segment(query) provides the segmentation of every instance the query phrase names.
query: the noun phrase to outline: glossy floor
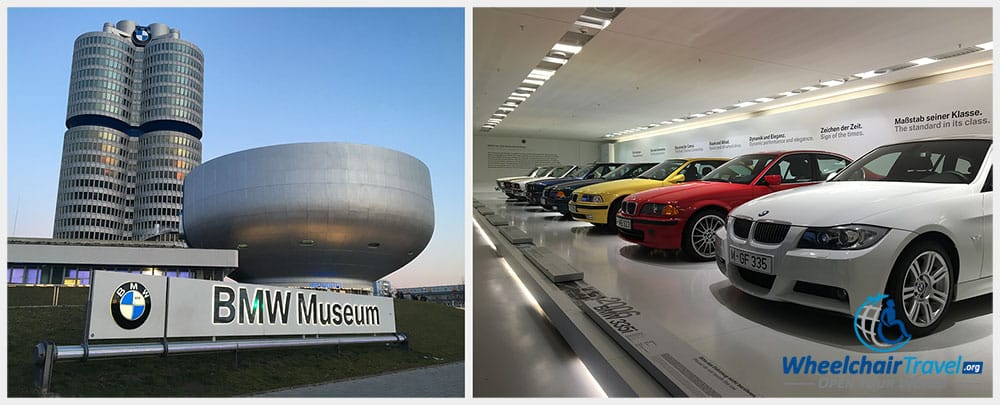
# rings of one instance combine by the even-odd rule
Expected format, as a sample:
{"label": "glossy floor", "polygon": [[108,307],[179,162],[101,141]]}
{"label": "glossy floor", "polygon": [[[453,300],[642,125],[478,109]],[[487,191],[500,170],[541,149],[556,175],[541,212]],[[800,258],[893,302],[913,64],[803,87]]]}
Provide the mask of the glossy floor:
{"label": "glossy floor", "polygon": [[[519,203],[507,203],[502,193],[475,193],[475,198],[512,219],[513,224],[534,237],[535,244],[547,247],[584,273],[586,282],[608,295],[622,297],[667,331],[679,337],[757,395],[769,396],[989,396],[992,392],[992,295],[956,302],[937,333],[913,341],[892,355],[897,359],[913,356],[922,361],[962,360],[983,362],[982,374],[932,375],[786,375],[782,368],[782,357],[811,355],[815,360],[842,360],[845,356],[883,359],[888,356],[867,350],[856,338],[850,317],[790,304],[761,300],[736,290],[711,262],[694,263],[665,251],[645,251],[611,233],[600,231],[588,223],[565,219],[561,215]],[[473,252],[478,265],[481,250]],[[476,288],[477,307],[481,290]],[[476,369],[485,366],[477,361]],[[476,315],[476,324],[483,320]]]}
{"label": "glossy floor", "polygon": [[496,256],[493,249],[480,233],[474,231],[473,318],[473,397],[599,397],[603,393],[573,351],[549,322],[537,304],[528,296],[502,259]]}

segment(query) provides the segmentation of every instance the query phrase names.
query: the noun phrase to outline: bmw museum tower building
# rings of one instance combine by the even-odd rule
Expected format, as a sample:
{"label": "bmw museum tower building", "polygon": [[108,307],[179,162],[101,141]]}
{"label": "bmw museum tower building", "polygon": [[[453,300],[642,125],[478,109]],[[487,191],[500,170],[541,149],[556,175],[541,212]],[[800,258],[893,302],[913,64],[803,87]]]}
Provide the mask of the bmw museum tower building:
{"label": "bmw museum tower building", "polygon": [[188,173],[201,163],[204,60],[203,52],[192,43],[181,39],[179,30],[160,23],[143,26],[126,19],[114,25],[106,23],[101,31],[84,33],[75,40],[60,175],[53,238],[100,240],[178,240],[183,182]]}

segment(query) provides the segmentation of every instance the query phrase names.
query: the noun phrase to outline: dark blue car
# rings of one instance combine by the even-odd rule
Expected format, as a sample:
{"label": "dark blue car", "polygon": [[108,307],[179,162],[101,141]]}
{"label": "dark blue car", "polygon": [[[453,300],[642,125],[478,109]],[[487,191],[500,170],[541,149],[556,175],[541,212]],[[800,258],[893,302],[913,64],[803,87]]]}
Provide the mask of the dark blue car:
{"label": "dark blue car", "polygon": [[622,164],[614,170],[598,178],[578,180],[560,183],[546,187],[543,191],[541,206],[546,210],[551,211],[558,211],[565,216],[571,216],[568,205],[574,190],[581,187],[606,181],[633,178],[656,165],[658,163],[629,163]]}
{"label": "dark blue car", "polygon": [[543,190],[545,187],[578,180],[598,178],[612,171],[623,164],[621,163],[594,163],[589,165],[580,167],[563,177],[529,182],[526,185],[526,195],[530,205],[540,205]]}

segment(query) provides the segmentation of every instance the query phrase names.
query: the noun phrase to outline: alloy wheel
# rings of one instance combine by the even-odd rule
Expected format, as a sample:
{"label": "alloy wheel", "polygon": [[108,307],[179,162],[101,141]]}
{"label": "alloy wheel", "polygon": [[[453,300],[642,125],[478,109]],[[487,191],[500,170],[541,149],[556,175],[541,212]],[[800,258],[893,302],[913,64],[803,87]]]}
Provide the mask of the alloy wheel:
{"label": "alloy wheel", "polygon": [[903,282],[902,289],[903,310],[912,324],[919,327],[926,327],[934,323],[941,316],[950,296],[951,280],[948,262],[936,251],[925,251],[914,258],[907,268]]}
{"label": "alloy wheel", "polygon": [[715,254],[714,238],[716,230],[724,226],[725,222],[722,218],[716,215],[709,214],[701,217],[695,224],[692,229],[691,236],[691,241],[696,253],[705,258],[712,258]]}

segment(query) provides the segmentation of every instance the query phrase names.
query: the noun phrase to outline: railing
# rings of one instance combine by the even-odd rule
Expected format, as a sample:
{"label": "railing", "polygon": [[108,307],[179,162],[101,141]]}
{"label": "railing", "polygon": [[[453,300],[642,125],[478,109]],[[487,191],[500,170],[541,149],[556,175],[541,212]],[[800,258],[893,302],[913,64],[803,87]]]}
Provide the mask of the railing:
{"label": "railing", "polygon": [[38,342],[32,352],[35,365],[35,384],[42,394],[47,394],[51,385],[51,374],[56,362],[75,360],[86,361],[92,359],[103,359],[148,356],[165,356],[173,354],[180,354],[233,351],[236,363],[239,350],[246,350],[311,347],[316,346],[335,346],[355,344],[376,343],[397,344],[408,350],[407,336],[401,332],[388,335],[325,337],[311,337],[215,341],[191,341],[169,342],[165,339],[154,343],[128,343],[93,345],[57,345],[53,342]]}

